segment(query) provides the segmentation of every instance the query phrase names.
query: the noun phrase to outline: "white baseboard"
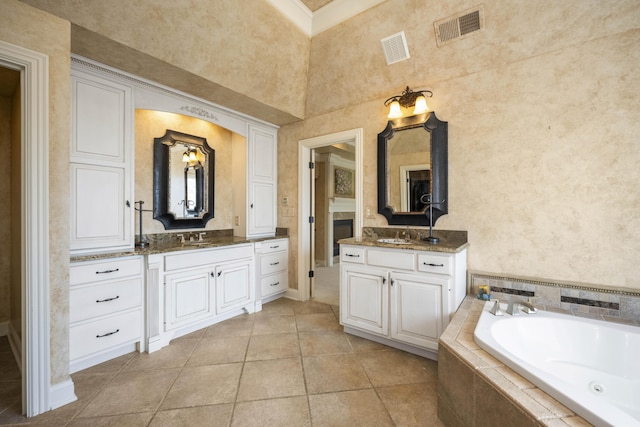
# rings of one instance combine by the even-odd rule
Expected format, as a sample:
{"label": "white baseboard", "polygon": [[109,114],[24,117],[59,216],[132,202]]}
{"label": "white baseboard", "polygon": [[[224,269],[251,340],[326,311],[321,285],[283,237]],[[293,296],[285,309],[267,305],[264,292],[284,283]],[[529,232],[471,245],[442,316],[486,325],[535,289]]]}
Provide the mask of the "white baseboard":
{"label": "white baseboard", "polygon": [[52,410],[75,401],[77,400],[74,390],[74,384],[70,378],[69,380],[50,386],[50,402]]}
{"label": "white baseboard", "polygon": [[[298,289],[293,289],[289,288],[286,292],[284,296],[286,298],[301,301],[299,300],[304,300],[300,298],[300,293]],[[308,297],[307,300],[309,299]]]}

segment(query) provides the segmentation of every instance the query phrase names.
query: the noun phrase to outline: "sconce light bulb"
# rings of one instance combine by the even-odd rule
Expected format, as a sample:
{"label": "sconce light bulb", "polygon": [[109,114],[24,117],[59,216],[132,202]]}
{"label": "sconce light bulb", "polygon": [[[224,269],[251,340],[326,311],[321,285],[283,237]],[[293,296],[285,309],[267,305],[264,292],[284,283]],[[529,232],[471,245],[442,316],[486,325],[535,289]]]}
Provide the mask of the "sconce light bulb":
{"label": "sconce light bulb", "polygon": [[401,111],[399,102],[396,100],[390,103],[389,110],[388,118],[393,119],[402,117],[402,113]]}
{"label": "sconce light bulb", "polygon": [[413,113],[415,115],[424,113],[430,110],[427,104],[426,99],[424,95],[421,95],[416,98],[415,107]]}
{"label": "sconce light bulb", "polygon": [[189,157],[188,155],[189,161],[193,161],[193,162],[197,161],[196,151],[194,150],[193,150],[189,152]]}
{"label": "sconce light bulb", "polygon": [[190,161],[188,152],[185,152],[183,155],[182,160],[183,162],[188,163]]}

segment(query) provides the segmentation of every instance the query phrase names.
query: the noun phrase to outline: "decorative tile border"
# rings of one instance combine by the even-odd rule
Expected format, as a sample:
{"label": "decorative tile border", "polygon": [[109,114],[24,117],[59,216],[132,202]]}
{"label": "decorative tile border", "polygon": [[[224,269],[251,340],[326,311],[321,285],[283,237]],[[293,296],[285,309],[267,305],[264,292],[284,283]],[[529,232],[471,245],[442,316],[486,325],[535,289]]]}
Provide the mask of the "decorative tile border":
{"label": "decorative tile border", "polygon": [[468,271],[469,295],[477,295],[480,286],[489,286],[492,299],[510,300],[515,294],[522,298],[531,298],[534,304],[545,310],[566,312],[574,315],[624,323],[640,326],[640,293],[630,290],[599,288],[576,283],[553,282],[513,276],[496,275],[485,273]]}

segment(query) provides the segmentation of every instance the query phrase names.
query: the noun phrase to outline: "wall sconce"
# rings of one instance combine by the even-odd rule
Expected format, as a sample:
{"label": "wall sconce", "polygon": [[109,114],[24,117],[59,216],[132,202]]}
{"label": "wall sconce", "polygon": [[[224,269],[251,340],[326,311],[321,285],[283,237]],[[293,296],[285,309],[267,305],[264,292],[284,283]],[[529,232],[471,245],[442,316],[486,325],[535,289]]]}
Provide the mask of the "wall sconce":
{"label": "wall sconce", "polygon": [[418,115],[430,111],[426,101],[426,97],[432,97],[433,93],[428,90],[413,91],[407,86],[401,95],[393,96],[387,99],[384,103],[385,106],[389,106],[389,111],[388,118],[393,119],[402,117],[403,115],[400,107],[407,108],[414,107],[413,115]]}
{"label": "wall sconce", "polygon": [[189,147],[184,153],[182,159],[182,161],[186,163],[195,162],[198,160],[196,154],[196,150],[192,148]]}

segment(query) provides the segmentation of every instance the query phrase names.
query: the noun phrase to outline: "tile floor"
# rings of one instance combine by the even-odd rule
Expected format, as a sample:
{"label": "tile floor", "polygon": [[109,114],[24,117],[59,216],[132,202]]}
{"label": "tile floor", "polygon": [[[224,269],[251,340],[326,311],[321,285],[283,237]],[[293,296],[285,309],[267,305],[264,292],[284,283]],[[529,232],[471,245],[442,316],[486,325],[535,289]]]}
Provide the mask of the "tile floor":
{"label": "tile floor", "polygon": [[78,400],[54,411],[29,419],[20,415],[19,374],[7,350],[6,337],[0,338],[0,424],[52,426],[262,426],[442,426],[436,415],[437,366],[435,362],[343,333],[338,321],[337,307],[315,302],[301,302],[281,299],[265,305],[262,312],[234,318],[172,341],[170,346],[151,354],[131,353],[72,375]]}

